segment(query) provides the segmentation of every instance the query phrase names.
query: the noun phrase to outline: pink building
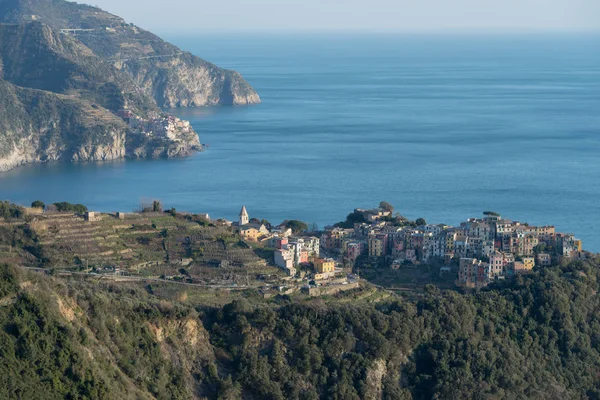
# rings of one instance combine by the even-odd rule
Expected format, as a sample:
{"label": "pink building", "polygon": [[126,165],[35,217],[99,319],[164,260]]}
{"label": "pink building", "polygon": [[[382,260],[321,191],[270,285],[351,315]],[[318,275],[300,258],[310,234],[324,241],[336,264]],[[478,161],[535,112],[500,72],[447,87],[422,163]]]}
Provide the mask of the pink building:
{"label": "pink building", "polygon": [[404,251],[405,248],[403,240],[395,240],[393,245],[392,252],[392,256],[395,258],[399,258]]}
{"label": "pink building", "polygon": [[509,253],[500,252],[496,251],[489,256],[489,261],[490,271],[489,269],[490,278],[495,277],[506,275],[510,270],[510,272],[514,271],[514,266],[515,258],[513,254]]}
{"label": "pink building", "polygon": [[364,246],[362,242],[352,242],[347,245],[346,257],[353,262],[362,254],[364,250]]}
{"label": "pink building", "polygon": [[274,241],[274,247],[277,249],[282,249],[288,244],[288,240],[287,238],[283,238],[277,237],[273,239]]}
{"label": "pink building", "polygon": [[298,263],[301,264],[305,264],[309,262],[309,255],[308,251],[303,250],[299,252]]}

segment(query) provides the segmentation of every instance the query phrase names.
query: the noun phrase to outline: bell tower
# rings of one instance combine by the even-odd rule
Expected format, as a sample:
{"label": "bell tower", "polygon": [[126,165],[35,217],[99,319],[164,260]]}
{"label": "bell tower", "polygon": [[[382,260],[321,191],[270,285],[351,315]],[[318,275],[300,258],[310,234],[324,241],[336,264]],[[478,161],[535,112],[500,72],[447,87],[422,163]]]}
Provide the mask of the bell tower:
{"label": "bell tower", "polygon": [[249,215],[244,205],[242,208],[239,215],[239,226],[243,226],[248,224],[249,222]]}

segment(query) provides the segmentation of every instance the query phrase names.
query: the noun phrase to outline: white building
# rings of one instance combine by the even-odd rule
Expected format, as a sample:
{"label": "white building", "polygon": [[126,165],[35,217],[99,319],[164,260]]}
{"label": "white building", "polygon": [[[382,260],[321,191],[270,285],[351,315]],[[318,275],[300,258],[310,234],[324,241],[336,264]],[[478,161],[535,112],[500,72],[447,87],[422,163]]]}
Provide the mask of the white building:
{"label": "white building", "polygon": [[316,237],[311,237],[307,238],[304,238],[304,247],[307,252],[311,255],[315,257],[319,257],[320,255],[320,239]]}
{"label": "white building", "polygon": [[243,226],[248,224],[249,222],[249,215],[244,205],[242,208],[239,215],[239,226]]}
{"label": "white building", "polygon": [[288,275],[292,276],[296,275],[296,270],[294,267],[294,261],[295,255],[293,250],[288,248],[284,249],[276,249],[274,253],[274,260],[276,265],[288,273]]}

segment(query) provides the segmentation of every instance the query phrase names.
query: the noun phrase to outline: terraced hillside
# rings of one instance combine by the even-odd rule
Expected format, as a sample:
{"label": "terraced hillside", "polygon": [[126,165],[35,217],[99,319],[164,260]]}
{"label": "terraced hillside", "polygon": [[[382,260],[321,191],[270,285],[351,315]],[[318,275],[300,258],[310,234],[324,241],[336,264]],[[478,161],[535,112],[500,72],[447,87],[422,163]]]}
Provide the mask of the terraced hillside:
{"label": "terraced hillside", "polygon": [[[235,234],[227,227],[214,226],[190,216],[161,213],[130,213],[122,220],[111,214],[96,214],[99,220],[86,221],[83,216],[69,213],[48,213],[33,218],[26,223],[22,223],[21,230],[28,233],[32,244],[13,247],[2,242],[10,242],[9,232],[5,241],[0,241],[0,263],[5,262],[16,265],[53,267],[62,270],[67,269],[105,273],[167,278],[191,283],[240,282],[260,274],[281,274],[278,269],[267,265],[267,261],[261,258]],[[16,229],[20,225],[5,223],[7,231]]]}

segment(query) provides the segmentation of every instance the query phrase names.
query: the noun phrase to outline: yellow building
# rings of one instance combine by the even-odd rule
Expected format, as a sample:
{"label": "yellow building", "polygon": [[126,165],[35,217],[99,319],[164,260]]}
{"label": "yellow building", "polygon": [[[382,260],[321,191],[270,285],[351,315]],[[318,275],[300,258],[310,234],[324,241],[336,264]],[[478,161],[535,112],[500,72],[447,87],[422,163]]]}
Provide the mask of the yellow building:
{"label": "yellow building", "polygon": [[324,259],[320,258],[314,261],[314,263],[316,271],[318,274],[326,274],[335,272],[335,261],[331,259]]}
{"label": "yellow building", "polygon": [[384,241],[376,237],[369,237],[368,242],[368,252],[370,257],[382,257],[384,253],[383,242]]}
{"label": "yellow building", "polygon": [[533,269],[535,265],[535,259],[532,257],[523,257],[522,260],[524,270],[526,270],[528,271]]}
{"label": "yellow building", "polygon": [[258,240],[260,236],[261,238],[262,234],[258,229],[251,227],[244,227],[240,229],[240,236],[245,239],[251,241],[258,241]]}
{"label": "yellow building", "polygon": [[456,233],[448,233],[446,236],[446,252],[448,253],[452,253],[454,252],[454,248],[456,237],[457,236]]}
{"label": "yellow building", "polygon": [[582,241],[579,239],[575,239],[574,241],[574,245],[577,250],[581,252],[582,250]]}

